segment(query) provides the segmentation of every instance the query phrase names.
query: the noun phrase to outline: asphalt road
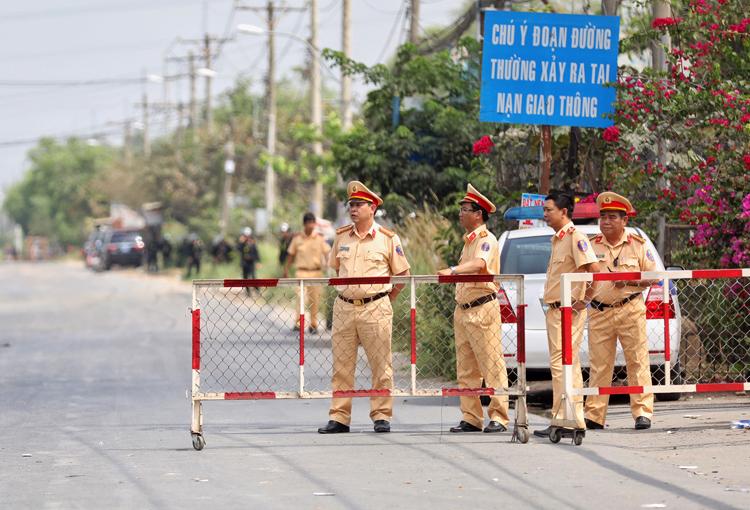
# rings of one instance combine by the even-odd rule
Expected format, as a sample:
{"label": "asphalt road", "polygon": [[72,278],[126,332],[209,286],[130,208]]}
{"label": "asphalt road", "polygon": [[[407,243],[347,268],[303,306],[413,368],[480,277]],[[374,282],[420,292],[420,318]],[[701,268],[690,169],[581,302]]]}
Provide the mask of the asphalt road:
{"label": "asphalt road", "polygon": [[[608,430],[589,432],[582,446],[533,439],[526,445],[509,443],[510,435],[453,435],[445,432],[460,419],[455,399],[397,399],[392,434],[373,434],[365,400],[355,400],[352,434],[321,437],[314,430],[327,420],[327,400],[205,403],[205,450],[198,452],[192,449],[189,432],[190,407],[184,393],[190,384],[190,286],[166,277],[151,277],[137,271],[88,272],[77,264],[0,263],[0,460],[0,507],[9,509],[192,508],[284,509],[477,508],[750,508],[750,431],[729,429],[730,420],[750,418],[750,400],[747,396],[724,395],[657,405],[653,429],[635,433],[627,406],[613,406]],[[546,426],[545,408],[535,407],[530,418],[532,428]]]}

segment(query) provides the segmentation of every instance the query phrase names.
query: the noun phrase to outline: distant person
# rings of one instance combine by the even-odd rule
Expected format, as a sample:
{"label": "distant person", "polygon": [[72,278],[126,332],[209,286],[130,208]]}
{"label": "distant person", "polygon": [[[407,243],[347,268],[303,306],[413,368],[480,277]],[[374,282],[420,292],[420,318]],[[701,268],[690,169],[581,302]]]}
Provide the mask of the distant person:
{"label": "distant person", "polygon": [[162,254],[162,263],[165,268],[171,266],[172,260],[171,261],[173,247],[169,239],[169,235],[165,235],[161,240],[159,248]]}
{"label": "distant person", "polygon": [[[295,274],[297,278],[319,278],[323,277],[322,269],[330,251],[330,247],[326,242],[322,235],[316,232],[316,218],[313,213],[309,212],[303,216],[303,232],[295,235],[292,240],[288,249],[288,255],[283,272],[283,278],[288,277],[290,267],[294,264],[295,268]],[[305,286],[305,304],[310,310],[309,333],[317,332],[318,326],[318,315],[322,285]],[[298,330],[300,326],[300,318],[298,314],[294,328]]]}
{"label": "distant person", "polygon": [[[240,256],[240,262],[242,271],[243,279],[256,279],[256,265],[261,261],[256,241],[252,234],[252,229],[249,227],[245,227],[240,236],[237,245],[237,250]],[[246,293],[250,293],[249,288],[246,288]],[[259,291],[258,287],[255,287],[256,291]]]}
{"label": "distant person", "polygon": [[286,262],[288,255],[288,250],[292,240],[293,234],[290,229],[288,223],[282,223],[280,227],[279,246],[279,264],[281,268],[285,267]]}
{"label": "distant person", "polygon": [[201,260],[203,251],[203,244],[199,237],[195,233],[191,233],[188,237],[188,241],[186,251],[186,279],[191,277],[193,268],[195,268],[196,275],[200,273]]}
{"label": "distant person", "polygon": [[227,263],[232,259],[231,255],[233,250],[231,245],[226,240],[223,236],[220,235],[215,237],[212,244],[211,253],[214,263],[217,264]]}
{"label": "distant person", "polygon": [[146,252],[147,272],[158,272],[158,263],[159,241],[152,237],[146,244]]}

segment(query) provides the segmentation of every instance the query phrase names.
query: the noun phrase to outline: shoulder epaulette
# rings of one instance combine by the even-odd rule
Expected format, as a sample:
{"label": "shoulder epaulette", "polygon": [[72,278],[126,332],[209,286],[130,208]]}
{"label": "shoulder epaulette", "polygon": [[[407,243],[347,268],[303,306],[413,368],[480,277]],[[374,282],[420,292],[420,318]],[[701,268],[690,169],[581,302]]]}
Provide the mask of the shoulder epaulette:
{"label": "shoulder epaulette", "polygon": [[566,232],[568,233],[572,233],[576,230],[575,226],[572,226],[568,228]]}
{"label": "shoulder epaulette", "polygon": [[379,228],[380,232],[389,237],[394,237],[396,233],[384,227],[380,226]]}
{"label": "shoulder epaulette", "polygon": [[340,227],[336,230],[336,234],[341,234],[349,230],[353,227],[353,224],[350,224]]}
{"label": "shoulder epaulette", "polygon": [[646,240],[642,237],[636,234],[629,234],[629,237],[641,243],[641,244],[645,244],[646,242]]}
{"label": "shoulder epaulette", "polygon": [[487,231],[483,231],[480,233],[480,237],[483,238],[488,236],[488,232]]}

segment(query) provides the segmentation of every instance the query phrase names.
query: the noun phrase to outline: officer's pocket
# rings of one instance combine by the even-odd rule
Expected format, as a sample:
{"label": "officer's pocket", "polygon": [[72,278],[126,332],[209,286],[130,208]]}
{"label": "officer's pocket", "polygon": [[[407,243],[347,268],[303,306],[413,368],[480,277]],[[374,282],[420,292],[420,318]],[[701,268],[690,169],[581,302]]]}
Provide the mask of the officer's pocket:
{"label": "officer's pocket", "polygon": [[621,270],[624,268],[629,270],[635,272],[639,271],[639,266],[637,258],[620,258],[618,262],[619,262],[618,266]]}
{"label": "officer's pocket", "polygon": [[375,275],[377,276],[382,275],[382,270],[384,266],[387,266],[386,259],[386,255],[383,253],[374,251],[366,254],[365,257],[365,275]]}

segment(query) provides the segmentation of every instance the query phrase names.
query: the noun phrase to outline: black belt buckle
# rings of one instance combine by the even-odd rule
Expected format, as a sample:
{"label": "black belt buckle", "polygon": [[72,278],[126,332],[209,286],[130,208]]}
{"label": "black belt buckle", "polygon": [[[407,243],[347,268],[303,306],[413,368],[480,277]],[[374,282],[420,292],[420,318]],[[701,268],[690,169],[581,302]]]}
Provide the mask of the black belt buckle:
{"label": "black belt buckle", "polygon": [[471,302],[460,305],[463,310],[466,310],[492,301],[496,299],[496,294],[492,293],[494,294],[487,295],[477,299]]}

